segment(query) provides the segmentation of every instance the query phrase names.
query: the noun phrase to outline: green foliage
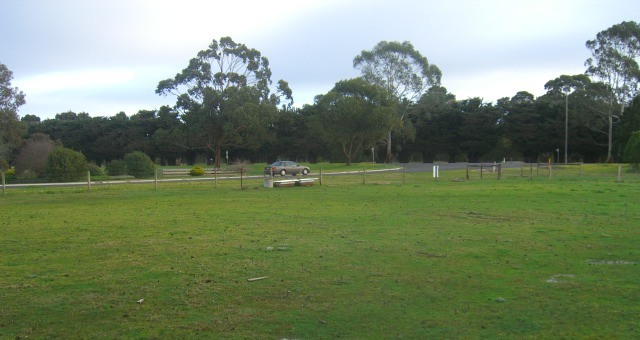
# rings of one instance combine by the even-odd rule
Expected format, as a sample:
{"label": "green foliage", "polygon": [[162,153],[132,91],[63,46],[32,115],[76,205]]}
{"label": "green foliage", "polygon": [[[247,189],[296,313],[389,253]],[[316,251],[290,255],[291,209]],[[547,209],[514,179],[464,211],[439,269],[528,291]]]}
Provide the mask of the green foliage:
{"label": "green foliage", "polygon": [[87,164],[85,156],[81,153],[77,151],[59,146],[53,149],[53,150],[49,155],[47,160],[46,171],[50,180],[57,182],[69,182],[76,181],[86,175],[86,164]]}
{"label": "green foliage", "polygon": [[205,173],[205,169],[199,166],[194,166],[189,172],[190,175],[193,176],[203,176]]}
{"label": "green foliage", "polygon": [[37,172],[33,170],[29,169],[27,169],[18,173],[15,177],[21,182],[34,182],[39,176]]}
{"label": "green foliage", "polygon": [[640,170],[640,130],[632,134],[629,140],[626,145],[624,152],[624,160],[632,165],[633,170],[637,171]]}
{"label": "green foliage", "polygon": [[0,158],[0,171],[6,170],[10,170],[10,164],[4,158],[3,160],[1,156]]}
{"label": "green foliage", "polygon": [[124,156],[124,161],[126,168],[126,173],[137,178],[144,178],[149,177],[154,175],[155,166],[152,160],[145,153],[138,151],[134,151],[136,152],[129,153]]}
{"label": "green foliage", "polygon": [[340,149],[346,158],[348,164],[357,159],[362,150],[374,146],[383,139],[395,120],[394,112],[395,106],[385,89],[377,85],[373,85],[366,82],[361,78],[339,81],[331,91],[319,99],[321,121],[324,126],[327,139],[338,145]]}
{"label": "green foliage", "polygon": [[[220,167],[222,148],[237,146],[256,149],[268,135],[268,126],[272,122],[279,100],[277,95],[269,96],[269,86],[272,82],[268,59],[256,50],[235,42],[229,37],[222,37],[219,42],[213,39],[207,50],[200,51],[195,58],[190,60],[188,67],[174,77],[159,82],[155,93],[162,95],[172,94],[177,96],[176,106],[185,112],[183,118],[192,135],[196,136],[193,140],[197,147],[215,153],[215,166]],[[280,81],[278,87],[278,93],[291,101],[291,94],[287,83]]]}
{"label": "green foliage", "polygon": [[0,63],[0,161],[5,162],[9,162],[14,151],[21,143],[22,138],[26,129],[26,125],[19,121],[18,113],[18,108],[26,103],[25,98],[25,94],[16,87],[12,87],[11,82],[13,78],[13,74],[4,64]]}
{"label": "green foliage", "polygon": [[614,25],[607,29],[598,33],[596,39],[587,41],[585,46],[592,52],[592,57],[588,58],[585,64],[587,68],[586,74],[590,75],[601,82],[606,90],[605,95],[605,102],[609,103],[607,110],[599,115],[607,122],[608,149],[607,161],[613,161],[613,136],[614,132],[613,125],[624,113],[625,108],[638,93],[640,82],[640,68],[637,59],[640,54],[640,25],[633,21],[623,21],[622,23]]}
{"label": "green foliage", "polygon": [[104,172],[101,167],[98,166],[94,163],[87,163],[86,168],[90,173],[91,176],[103,176],[104,174]]}
{"label": "green foliage", "polygon": [[5,178],[5,182],[8,183],[12,183],[15,181],[16,177],[15,173],[15,169],[9,169],[4,172]]}
{"label": "green foliage", "polygon": [[360,55],[355,57],[353,63],[354,67],[360,69],[365,81],[384,87],[392,95],[400,100],[407,99],[412,101],[417,99],[432,85],[439,85],[442,75],[440,70],[435,64],[429,64],[428,60],[407,41],[401,43],[396,41],[381,41],[370,51],[362,51]]}
{"label": "green foliage", "polygon": [[125,175],[127,174],[125,162],[122,160],[112,160],[112,161],[106,164],[106,173],[110,176],[120,176]]}
{"label": "green foliage", "polygon": [[385,141],[387,147],[385,157],[387,162],[392,162],[392,132],[408,140],[412,140],[415,135],[411,121],[405,119],[408,114],[408,108],[414,103],[432,86],[439,86],[442,75],[441,71],[435,64],[429,64],[428,60],[407,41],[401,43],[396,41],[381,41],[370,51],[362,51],[360,55],[356,56],[353,61],[354,68],[360,69],[363,79],[368,83],[377,85],[385,89],[391,98],[395,99],[398,104],[395,108],[398,119],[388,132]]}

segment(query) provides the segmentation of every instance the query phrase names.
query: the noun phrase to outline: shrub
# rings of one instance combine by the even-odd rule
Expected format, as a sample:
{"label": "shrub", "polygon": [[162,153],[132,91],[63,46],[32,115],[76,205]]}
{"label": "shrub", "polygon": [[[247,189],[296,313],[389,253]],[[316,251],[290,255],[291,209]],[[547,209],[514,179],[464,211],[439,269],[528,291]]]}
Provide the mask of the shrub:
{"label": "shrub", "polygon": [[30,182],[38,178],[38,174],[34,171],[30,169],[27,169],[23,171],[16,176],[18,180],[25,182]]}
{"label": "shrub", "polygon": [[86,170],[88,170],[89,171],[91,176],[100,176],[104,175],[103,169],[93,163],[88,163],[86,166]]}
{"label": "shrub", "polygon": [[63,182],[77,181],[86,174],[86,164],[87,164],[85,156],[81,153],[77,151],[59,146],[54,148],[47,158],[46,171],[49,177],[52,181]]}
{"label": "shrub", "polygon": [[153,176],[155,169],[153,161],[144,153],[139,151],[134,151],[136,152],[129,153],[124,156],[124,161],[126,168],[126,173],[135,177],[136,178],[143,178]]}
{"label": "shrub", "polygon": [[190,175],[193,176],[203,176],[205,173],[205,169],[201,167],[197,166],[194,166],[189,172]]}
{"label": "shrub", "polygon": [[11,183],[15,181],[16,176],[15,173],[15,169],[12,168],[5,171],[5,180],[7,183]]}
{"label": "shrub", "polygon": [[246,170],[250,168],[251,164],[250,162],[246,161],[237,160],[230,166],[229,167],[230,169],[236,171]]}
{"label": "shrub", "polygon": [[0,170],[11,170],[10,167],[9,163],[5,160],[1,158],[0,159]]}
{"label": "shrub", "polygon": [[124,161],[120,160],[114,160],[108,163],[107,163],[105,169],[108,175],[111,176],[119,176],[126,175],[126,167]]}

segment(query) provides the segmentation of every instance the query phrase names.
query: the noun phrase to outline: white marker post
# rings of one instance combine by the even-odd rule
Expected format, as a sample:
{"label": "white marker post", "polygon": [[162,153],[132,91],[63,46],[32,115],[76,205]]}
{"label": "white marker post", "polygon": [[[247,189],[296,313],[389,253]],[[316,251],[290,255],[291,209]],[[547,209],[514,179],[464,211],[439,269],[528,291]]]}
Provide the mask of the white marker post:
{"label": "white marker post", "polygon": [[433,176],[437,181],[437,179],[439,176],[439,165],[434,165],[433,168]]}

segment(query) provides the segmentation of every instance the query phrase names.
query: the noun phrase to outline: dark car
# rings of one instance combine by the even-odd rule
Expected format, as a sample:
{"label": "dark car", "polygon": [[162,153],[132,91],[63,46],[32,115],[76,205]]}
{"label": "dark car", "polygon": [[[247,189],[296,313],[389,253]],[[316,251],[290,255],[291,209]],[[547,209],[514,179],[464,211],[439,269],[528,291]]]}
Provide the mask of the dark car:
{"label": "dark car", "polygon": [[299,164],[295,162],[291,161],[278,161],[264,168],[264,174],[272,174],[274,175],[278,174],[282,176],[289,174],[294,175],[299,174],[306,175],[310,172],[310,168]]}

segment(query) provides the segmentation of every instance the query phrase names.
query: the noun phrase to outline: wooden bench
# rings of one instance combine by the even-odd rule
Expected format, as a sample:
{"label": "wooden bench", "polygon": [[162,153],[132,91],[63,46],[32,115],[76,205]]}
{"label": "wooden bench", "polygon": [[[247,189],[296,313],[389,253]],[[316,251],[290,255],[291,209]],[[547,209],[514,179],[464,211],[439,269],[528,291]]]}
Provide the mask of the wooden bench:
{"label": "wooden bench", "polygon": [[275,188],[276,187],[281,187],[279,188],[298,186],[312,186],[317,178],[298,178],[300,179],[278,180],[273,182]]}

